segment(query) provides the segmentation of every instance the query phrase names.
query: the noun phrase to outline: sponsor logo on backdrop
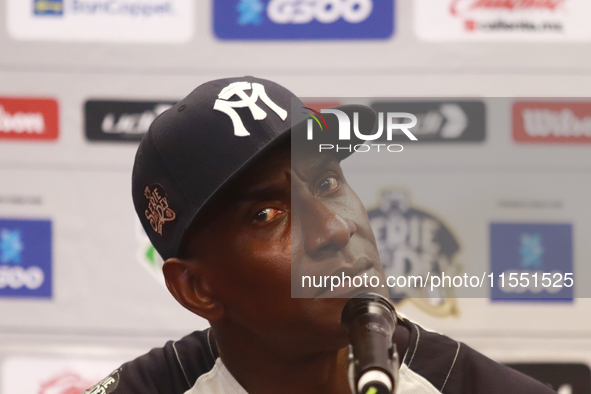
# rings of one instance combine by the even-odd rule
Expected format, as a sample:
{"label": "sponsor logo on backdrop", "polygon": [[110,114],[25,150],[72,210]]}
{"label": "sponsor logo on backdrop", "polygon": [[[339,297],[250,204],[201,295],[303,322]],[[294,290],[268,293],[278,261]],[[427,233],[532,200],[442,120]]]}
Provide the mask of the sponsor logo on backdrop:
{"label": "sponsor logo on backdrop", "polygon": [[34,15],[42,16],[47,15],[54,15],[63,16],[64,14],[99,15],[116,15],[144,17],[152,17],[160,14],[165,15],[170,15],[173,11],[173,1],[167,0],[152,1],[148,0],[140,1],[110,0],[111,1],[89,0],[34,0]]}
{"label": "sponsor logo on backdrop", "polygon": [[126,101],[90,100],[85,102],[85,131],[87,139],[91,141],[140,141],[155,118],[162,113],[174,105],[174,102],[166,101]]}
{"label": "sponsor logo on backdrop", "polygon": [[311,0],[307,1],[297,0],[214,0],[214,32],[219,39],[240,40],[287,40],[348,39],[381,39],[388,38],[394,33],[394,0]]}
{"label": "sponsor logo on backdrop", "polygon": [[[574,286],[568,286],[566,274],[573,273],[573,249],[572,224],[538,223],[490,223],[490,248],[491,270],[499,280],[492,289],[492,300],[549,301],[547,300],[573,301]],[[515,287],[509,286],[507,282],[512,273],[516,278],[527,277],[527,284],[525,280]],[[498,274],[505,274],[503,284]]]}
{"label": "sponsor logo on backdrop", "polygon": [[33,8],[30,1],[8,0],[8,29],[11,36],[16,39],[35,40],[131,42],[185,42],[191,37],[193,27],[192,0],[186,0],[33,0]]}
{"label": "sponsor logo on backdrop", "polygon": [[311,110],[319,111],[322,109],[330,108],[342,105],[342,103],[338,101],[307,101],[307,100],[303,103],[305,107]]}
{"label": "sponsor logo on backdrop", "polygon": [[80,374],[68,371],[63,371],[41,382],[40,381],[38,394],[76,394],[81,393],[94,384],[95,384],[95,380],[87,379],[80,375]]}
{"label": "sponsor logo on backdrop", "polygon": [[56,140],[58,136],[59,125],[58,124],[58,105],[56,101],[52,99],[1,98],[0,99],[0,139],[27,140]]}
{"label": "sponsor logo on backdrop", "polygon": [[591,38],[591,31],[583,16],[591,10],[587,0],[417,0],[416,4],[417,10],[417,32],[421,38],[438,41],[453,40],[517,40],[521,39],[554,41],[559,40],[578,40]]}
{"label": "sponsor logo on backdrop", "polygon": [[59,16],[63,15],[64,4],[64,0],[34,0],[34,14],[37,15],[59,15]]}
{"label": "sponsor logo on backdrop", "polygon": [[[375,235],[379,253],[385,272],[385,276],[418,276],[427,277],[428,272],[432,275],[440,275],[443,271],[448,275],[460,273],[462,269],[456,259],[459,249],[458,241],[449,228],[437,217],[425,211],[412,207],[407,193],[396,190],[388,190],[382,194],[378,208],[368,211],[371,226]],[[436,288],[432,293],[428,286],[424,288],[390,288],[390,296],[399,301],[407,298],[428,313],[437,316],[446,316],[458,313],[453,288]]]}
{"label": "sponsor logo on backdrop", "polygon": [[52,294],[52,229],[51,222],[47,220],[34,220],[0,219],[0,296],[9,297],[39,297],[50,298]]}
{"label": "sponsor logo on backdrop", "polygon": [[122,360],[84,359],[54,356],[36,357],[20,356],[20,357],[7,357],[2,364],[2,380],[0,388],[2,394],[22,394],[26,393],[37,394],[78,394],[82,393],[97,394],[109,394],[117,387],[119,379],[119,370],[112,371],[122,364]]}
{"label": "sponsor logo on backdrop", "polygon": [[515,102],[512,109],[513,125],[513,139],[518,142],[561,143],[591,143],[591,102],[546,102],[534,101],[532,102]]}
{"label": "sponsor logo on backdrop", "polygon": [[[485,140],[486,130],[486,115],[485,104],[480,101],[422,101],[400,102],[374,102],[371,106],[376,112],[408,112],[414,114],[417,119],[417,123],[411,130],[420,142],[445,142],[468,141],[478,142]],[[406,137],[401,130],[394,130],[392,137],[392,141],[404,141]]]}
{"label": "sponsor logo on backdrop", "polygon": [[5,195],[0,195],[0,204],[19,205],[43,205],[43,197],[38,195],[13,195],[7,194]]}
{"label": "sponsor logo on backdrop", "polygon": [[591,392],[591,371],[588,365],[579,363],[512,363],[506,365],[552,387],[558,394],[587,394]]}

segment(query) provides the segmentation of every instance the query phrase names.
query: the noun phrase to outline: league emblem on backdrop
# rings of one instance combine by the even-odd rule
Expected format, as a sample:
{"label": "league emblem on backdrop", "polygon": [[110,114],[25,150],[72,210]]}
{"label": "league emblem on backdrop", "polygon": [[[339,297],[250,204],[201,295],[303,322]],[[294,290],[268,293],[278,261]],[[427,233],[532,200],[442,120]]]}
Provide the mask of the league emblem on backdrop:
{"label": "league emblem on backdrop", "polygon": [[[459,249],[458,242],[448,227],[438,218],[424,211],[410,207],[408,194],[401,191],[390,190],[383,193],[377,209],[368,210],[368,214],[373,231],[375,235],[379,253],[386,276],[421,276],[425,281],[428,275],[440,275],[442,271],[448,274],[458,274],[462,269],[455,259]],[[439,288],[430,293],[430,288],[409,288],[399,289],[395,287],[390,287],[390,297],[398,301],[408,298],[420,308],[435,316],[445,316],[458,314],[453,288]]]}

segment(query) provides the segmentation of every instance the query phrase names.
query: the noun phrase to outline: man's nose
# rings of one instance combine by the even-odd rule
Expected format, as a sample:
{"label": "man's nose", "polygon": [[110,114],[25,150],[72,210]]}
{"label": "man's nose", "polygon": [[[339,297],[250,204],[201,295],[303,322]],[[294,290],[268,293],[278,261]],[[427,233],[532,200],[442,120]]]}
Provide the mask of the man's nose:
{"label": "man's nose", "polygon": [[309,255],[314,256],[333,253],[345,247],[357,230],[355,223],[351,220],[344,217],[322,200],[311,197],[306,203],[304,219],[303,227],[306,251]]}

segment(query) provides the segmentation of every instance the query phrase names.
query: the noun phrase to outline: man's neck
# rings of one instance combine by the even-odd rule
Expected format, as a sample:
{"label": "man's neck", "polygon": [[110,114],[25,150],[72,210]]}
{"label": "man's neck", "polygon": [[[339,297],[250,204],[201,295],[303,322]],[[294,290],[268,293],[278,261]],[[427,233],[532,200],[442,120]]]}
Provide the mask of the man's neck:
{"label": "man's neck", "polygon": [[[216,340],[221,358],[228,370],[246,391],[250,394],[298,394],[302,393],[313,394],[350,394],[350,389],[348,384],[347,371],[348,345],[336,350],[302,356],[295,356],[289,357],[272,351],[266,343],[262,344],[252,339],[240,338],[220,330],[215,330]],[[396,332],[395,339],[401,360],[408,346],[411,331],[404,325],[400,324]]]}
{"label": "man's neck", "polygon": [[257,349],[247,354],[232,351],[224,352],[224,346],[218,342],[221,357],[226,367],[234,377],[249,394],[297,394],[303,393],[316,394],[350,394],[347,378],[347,365],[348,347],[329,352],[314,354],[303,357],[285,358]]}

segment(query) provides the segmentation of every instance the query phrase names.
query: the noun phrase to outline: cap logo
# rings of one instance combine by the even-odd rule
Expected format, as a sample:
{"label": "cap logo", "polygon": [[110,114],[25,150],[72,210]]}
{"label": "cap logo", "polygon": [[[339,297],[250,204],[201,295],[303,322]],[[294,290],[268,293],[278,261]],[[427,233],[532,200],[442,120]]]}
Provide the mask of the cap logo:
{"label": "cap logo", "polygon": [[162,235],[162,228],[164,223],[176,219],[176,214],[173,210],[169,208],[166,195],[160,186],[154,185],[151,191],[147,185],[143,193],[148,200],[148,209],[145,210],[145,216],[149,221],[154,231],[161,235]]}
{"label": "cap logo", "polygon": [[[228,85],[218,94],[218,98],[215,102],[213,109],[220,111],[228,115],[232,121],[234,130],[234,135],[242,137],[251,135],[246,129],[239,115],[234,108],[248,108],[253,116],[254,120],[262,120],[267,117],[267,113],[256,104],[259,98],[284,121],[287,117],[287,111],[280,107],[270,99],[266,93],[263,85],[259,83],[250,83],[245,81],[243,82],[235,82]],[[235,95],[241,100],[233,101],[227,101]],[[247,89],[252,91],[250,96],[246,93]]]}

